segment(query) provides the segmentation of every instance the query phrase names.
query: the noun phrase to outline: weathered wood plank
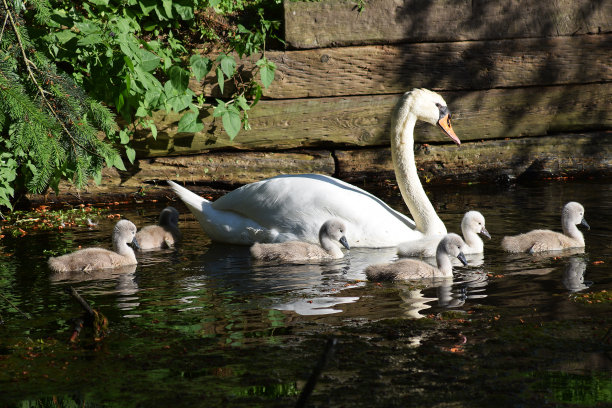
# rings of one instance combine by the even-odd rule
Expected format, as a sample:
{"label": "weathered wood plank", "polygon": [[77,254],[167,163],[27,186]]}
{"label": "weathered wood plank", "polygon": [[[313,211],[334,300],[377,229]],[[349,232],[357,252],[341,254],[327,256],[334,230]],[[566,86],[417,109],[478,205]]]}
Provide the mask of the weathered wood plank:
{"label": "weathered wood plank", "polygon": [[[421,145],[415,154],[421,180],[425,183],[441,183],[450,181],[485,182],[532,178],[563,177],[609,174],[612,167],[612,131],[513,139],[466,143],[459,147],[444,145]],[[394,180],[394,172],[389,148],[377,148],[379,149],[339,150],[335,152],[338,165],[338,177],[352,183],[371,182],[375,180],[388,179]]]}
{"label": "weathered wood plank", "polygon": [[315,48],[345,45],[406,42],[429,42],[561,36],[612,31],[612,2],[585,0],[506,0],[498,1],[476,0],[366,0],[363,12],[358,12],[355,2],[343,0],[326,0],[317,2],[295,1],[285,1],[285,39],[290,46],[297,48]]}
{"label": "weathered wood plank", "polygon": [[[219,120],[212,117],[212,110],[201,112],[201,117],[206,126],[203,132],[192,134],[176,134],[179,115],[159,112],[154,116],[158,130],[157,140],[153,140],[148,130],[138,131],[132,143],[140,158],[167,155],[190,154],[218,149],[271,150],[298,148],[327,147],[332,145],[363,146],[388,145],[390,116],[399,99],[399,95],[364,96],[281,101],[261,101],[248,117],[253,130],[241,132],[232,143],[223,131]],[[612,96],[612,83],[598,84],[508,89],[466,92],[442,92],[454,115],[454,127],[461,140],[499,139],[508,137],[545,135],[551,133],[612,129],[612,111],[608,108]],[[415,131],[415,140],[428,143],[449,141],[437,128],[421,123]]]}
{"label": "weathered wood plank", "polygon": [[[276,99],[401,93],[415,84],[435,90],[465,90],[572,84],[612,81],[612,34],[564,37],[538,38],[489,41],[471,41],[347,47],[266,53],[266,57],[277,65],[275,80],[263,94],[269,98]],[[220,96],[216,76],[200,84],[192,78],[191,89],[207,96]],[[254,62],[244,58],[237,64],[249,73],[254,67]],[[232,88],[229,82],[225,87],[226,93]]]}
{"label": "weathered wood plank", "polygon": [[308,173],[334,174],[335,168],[335,163],[330,151],[302,151],[298,152],[247,152],[235,153],[219,152],[208,154],[173,157],[162,157],[137,161],[136,166],[127,172],[121,172],[121,185],[137,187],[146,184],[152,184],[169,180],[180,182],[199,184],[227,183],[231,184],[248,183],[281,174]]}

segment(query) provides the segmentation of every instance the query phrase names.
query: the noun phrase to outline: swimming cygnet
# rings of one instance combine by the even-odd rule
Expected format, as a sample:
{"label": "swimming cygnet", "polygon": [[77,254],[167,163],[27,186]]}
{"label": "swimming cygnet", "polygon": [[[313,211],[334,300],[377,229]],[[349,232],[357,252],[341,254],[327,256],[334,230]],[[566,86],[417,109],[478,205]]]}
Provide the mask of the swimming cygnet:
{"label": "swimming cygnet", "polygon": [[158,223],[158,225],[150,225],[144,227],[135,235],[141,250],[164,248],[170,248],[181,239],[181,234],[178,228],[179,217],[179,213],[174,207],[168,206],[161,211]]}
{"label": "swimming cygnet", "polygon": [[130,243],[137,247],[138,243],[135,237],[137,229],[133,223],[127,220],[120,220],[115,225],[112,237],[113,243],[113,251],[101,248],[91,248],[83,249],[57,257],[51,257],[48,261],[49,268],[54,272],[66,272],[79,271],[86,272],[92,270],[121,267],[127,265],[135,265],[137,262],[134,251],[127,245]]}
{"label": "swimming cygnet", "polygon": [[524,252],[533,253],[583,247],[585,246],[584,237],[576,225],[581,224],[590,229],[589,225],[584,218],[584,209],[582,205],[576,202],[568,202],[563,208],[561,217],[563,233],[547,230],[535,230],[522,234],[514,236],[506,236],[502,239],[501,246],[505,251],[515,253]]}
{"label": "swimming cygnet", "polygon": [[374,281],[388,281],[411,280],[430,278],[444,278],[453,276],[451,259],[455,257],[461,261],[463,265],[468,266],[463,251],[466,244],[460,236],[454,233],[446,234],[439,243],[436,250],[436,256],[437,268],[423,261],[414,259],[403,259],[392,263],[386,264],[372,265],[366,268],[365,272],[368,279]]}
{"label": "swimming cygnet", "polygon": [[[477,211],[467,211],[464,216],[461,223],[461,228],[466,245],[463,251],[465,255],[472,254],[479,254],[483,252],[484,248],[484,244],[478,234],[482,235],[490,239],[491,237],[485,227],[485,220],[483,215]],[[402,257],[435,257],[437,246],[443,236],[434,236],[425,239],[400,243],[397,248],[397,254]]]}
{"label": "swimming cygnet", "polygon": [[346,227],[344,223],[337,219],[332,219],[325,222],[320,228],[319,233],[320,246],[302,241],[292,241],[281,243],[255,243],[250,249],[252,257],[258,260],[267,261],[290,262],[315,261],[342,258],[344,254],[338,243],[342,244],[346,249],[350,249],[348,242],[345,236]]}

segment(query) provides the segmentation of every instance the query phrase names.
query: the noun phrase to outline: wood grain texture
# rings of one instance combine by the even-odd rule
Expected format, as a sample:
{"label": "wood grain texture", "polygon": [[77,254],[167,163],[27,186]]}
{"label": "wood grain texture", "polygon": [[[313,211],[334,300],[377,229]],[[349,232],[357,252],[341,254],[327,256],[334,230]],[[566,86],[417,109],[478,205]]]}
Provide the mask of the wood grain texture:
{"label": "wood grain texture", "polygon": [[296,1],[285,1],[285,39],[290,46],[296,48],[315,48],[362,44],[409,42],[432,42],[561,36],[612,31],[612,2],[599,0],[504,0],[498,1],[476,0],[366,0],[363,11],[359,12],[355,2],[343,0],[325,0],[316,2]]}
{"label": "wood grain texture", "polygon": [[[158,112],[154,117],[158,130],[157,140],[153,139],[148,130],[138,130],[132,143],[139,158],[197,153],[221,149],[228,150],[278,150],[298,148],[326,148],[332,146],[384,146],[389,144],[389,126],[392,112],[399,99],[399,95],[376,95],[277,101],[261,101],[248,117],[253,130],[243,131],[231,142],[224,132],[219,120],[212,117],[212,110],[201,112],[201,118],[206,125],[204,131],[193,134],[180,134],[176,132],[179,116],[173,113]],[[612,83],[474,91],[441,92],[453,113],[453,126],[461,141],[543,135],[554,133],[612,129],[612,113],[608,105],[612,97]],[[419,142],[448,142],[447,138],[435,127],[420,122],[415,131],[415,139]]]}
{"label": "wood grain texture", "polygon": [[[490,41],[405,44],[347,47],[278,52],[267,52],[265,56],[276,64],[277,70],[274,83],[263,93],[268,98],[279,99],[400,93],[415,85],[435,90],[476,90],[494,88],[575,84],[612,81],[612,34],[530,39],[521,39]],[[216,77],[212,77],[199,84],[193,77],[190,86],[196,93],[208,96],[220,96]],[[254,68],[254,62],[246,58],[237,63],[247,73]],[[233,86],[228,82],[224,88],[228,96]]]}
{"label": "wood grain texture", "polygon": [[[517,179],[537,179],[606,174],[612,166],[612,131],[598,132],[561,135],[466,143],[459,147],[443,145],[420,145],[415,154],[419,175],[423,183],[441,183],[450,181],[473,182],[510,181]],[[340,150],[335,152],[338,165],[338,177],[352,183],[371,182],[375,180],[395,179],[390,151],[387,147],[378,149]]]}

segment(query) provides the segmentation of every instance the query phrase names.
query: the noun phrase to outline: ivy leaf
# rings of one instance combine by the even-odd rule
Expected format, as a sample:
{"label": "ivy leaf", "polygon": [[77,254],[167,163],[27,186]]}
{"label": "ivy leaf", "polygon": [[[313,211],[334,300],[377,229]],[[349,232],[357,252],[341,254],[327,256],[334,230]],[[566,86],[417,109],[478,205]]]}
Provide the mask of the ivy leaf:
{"label": "ivy leaf", "polygon": [[178,126],[177,132],[182,133],[180,132],[185,132],[192,133],[201,131],[204,127],[203,124],[198,121],[198,116],[196,112],[189,111],[185,114],[182,117],[179,121]]}
{"label": "ivy leaf", "polygon": [[265,58],[263,58],[257,61],[256,65],[260,67],[260,75],[262,83],[266,89],[268,88],[274,80],[275,73],[277,66],[271,61],[269,61]]}
{"label": "ivy leaf", "polygon": [[207,75],[211,69],[212,63],[208,58],[197,55],[192,55],[190,59],[191,68],[194,74],[195,78],[199,81]]}
{"label": "ivy leaf", "polygon": [[182,93],[188,88],[189,78],[189,73],[183,69],[178,66],[174,65],[169,69],[169,73],[170,81],[173,87],[178,93]]}
{"label": "ivy leaf", "polygon": [[119,131],[120,139],[121,144],[125,144],[129,143],[130,139],[129,132],[123,129]]}

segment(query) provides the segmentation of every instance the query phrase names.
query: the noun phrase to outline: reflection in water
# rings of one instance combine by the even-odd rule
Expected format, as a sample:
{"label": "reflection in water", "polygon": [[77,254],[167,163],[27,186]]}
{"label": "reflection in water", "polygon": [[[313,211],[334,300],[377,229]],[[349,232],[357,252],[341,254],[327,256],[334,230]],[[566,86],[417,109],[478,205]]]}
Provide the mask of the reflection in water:
{"label": "reflection in water", "polygon": [[585,289],[592,285],[592,282],[584,282],[584,274],[586,270],[586,262],[584,258],[578,257],[570,257],[564,271],[562,281],[564,286],[571,292],[577,292]]}
{"label": "reflection in water", "polygon": [[82,288],[94,289],[93,293],[102,294],[117,293],[117,307],[122,310],[131,310],[139,306],[139,297],[135,296],[139,289],[136,279],[136,273],[137,265],[127,265],[117,268],[96,270],[84,272],[70,272],[54,273],[49,276],[50,281],[56,284],[71,284],[80,283],[79,287]]}

